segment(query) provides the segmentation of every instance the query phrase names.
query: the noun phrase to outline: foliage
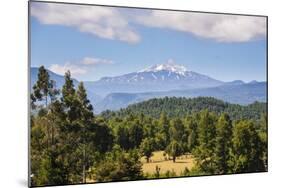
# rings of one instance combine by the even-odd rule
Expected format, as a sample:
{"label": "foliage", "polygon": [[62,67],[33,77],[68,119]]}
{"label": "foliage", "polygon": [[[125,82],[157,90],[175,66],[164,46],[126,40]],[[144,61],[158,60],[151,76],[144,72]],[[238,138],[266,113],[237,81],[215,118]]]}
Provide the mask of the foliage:
{"label": "foliage", "polygon": [[176,160],[176,157],[181,155],[182,153],[183,155],[183,149],[181,144],[174,140],[167,146],[167,147],[165,152],[170,156],[172,157],[173,162],[177,161]]}
{"label": "foliage", "polygon": [[263,156],[262,146],[262,142],[256,130],[255,129],[253,121],[247,120],[240,120],[234,127],[232,141],[231,159],[230,159],[229,163],[231,167],[231,170],[233,173],[252,172],[264,171],[265,166],[264,166],[262,158]]}
{"label": "foliage", "polygon": [[34,110],[31,115],[31,160],[32,186],[84,183],[89,179],[99,182],[133,180],[147,178],[176,177],[176,172],[169,170],[164,173],[158,165],[153,174],[143,174],[142,169],[141,157],[145,156],[147,163],[154,151],[165,150],[165,159],[168,154],[175,163],[176,158],[183,154],[190,154],[196,159],[196,165],[191,169],[186,168],[180,175],[185,176],[267,171],[267,123],[266,104],[257,102],[246,106],[226,103],[210,97],[200,97],[191,99],[171,97],[173,98],[152,99],[141,103],[131,105],[127,108],[115,112],[107,111],[99,115],[93,113],[94,108],[87,96],[87,92],[82,82],[75,88],[70,72],[65,73],[65,82],[62,88],[60,98],[56,97],[61,92],[55,88],[55,82],[49,79],[48,73],[44,67],[39,67],[38,80],[33,87],[31,96],[31,105]]}
{"label": "foliage", "polygon": [[152,139],[150,138],[147,138],[143,139],[143,140],[140,146],[140,153],[144,156],[146,157],[147,163],[149,163],[149,159],[153,154],[154,149],[153,145],[154,143]]}
{"label": "foliage", "polygon": [[49,97],[52,101],[56,99],[56,95],[60,94],[59,93],[59,90],[55,88],[55,82],[54,80],[50,80],[49,75],[47,71],[44,67],[45,66],[41,66],[39,69],[38,75],[38,79],[34,86],[33,87],[33,91],[31,95],[31,106],[34,108],[36,108],[35,102],[45,100],[45,107],[47,107],[48,103],[48,99]]}
{"label": "foliage", "polygon": [[199,144],[197,148],[195,149],[194,154],[196,156],[197,160],[197,164],[202,171],[204,171],[208,173],[214,173],[215,168],[214,163],[214,153],[215,147],[216,129],[215,125],[216,119],[217,118],[215,114],[210,112],[207,110],[201,112],[200,115],[198,125],[198,142]]}
{"label": "foliage", "polygon": [[98,181],[106,182],[107,181],[112,181],[133,180],[140,179],[143,177],[142,170],[141,172],[142,165],[139,159],[139,156],[136,150],[131,150],[127,152],[121,151],[117,151],[111,153],[107,153],[105,159],[98,164],[95,171],[95,179]]}
{"label": "foliage", "polygon": [[102,113],[102,116],[106,115],[108,118],[112,116],[124,117],[130,113],[139,114],[143,114],[154,118],[158,118],[164,113],[170,118],[174,117],[183,118],[188,114],[192,114],[203,110],[207,110],[215,113],[219,115],[224,112],[229,114],[229,115],[232,120],[245,119],[250,119],[259,120],[261,113],[266,113],[267,109],[267,104],[262,102],[257,102],[244,106],[236,104],[232,104],[216,99],[212,97],[198,97],[194,98],[176,97],[166,97],[162,98],[156,98],[152,99],[142,102],[130,105],[126,108],[118,110],[113,112],[107,110],[106,113]]}
{"label": "foliage", "polygon": [[215,172],[217,174],[223,174],[227,173],[230,169],[228,163],[227,163],[230,159],[231,140],[229,138],[233,137],[232,136],[232,123],[229,116],[226,114],[222,114],[219,118],[217,123],[216,132],[216,143],[214,152]]}

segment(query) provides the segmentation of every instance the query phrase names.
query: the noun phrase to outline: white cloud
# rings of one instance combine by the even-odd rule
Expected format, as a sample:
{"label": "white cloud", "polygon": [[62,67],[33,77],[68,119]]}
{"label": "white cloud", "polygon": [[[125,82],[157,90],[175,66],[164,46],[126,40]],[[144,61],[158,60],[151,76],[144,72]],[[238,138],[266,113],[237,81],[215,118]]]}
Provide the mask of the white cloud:
{"label": "white cloud", "polygon": [[139,16],[136,16],[136,21],[140,24],[150,27],[165,28],[179,31],[184,32],[188,32],[200,37],[213,39],[220,42],[244,42],[252,40],[262,36],[265,36],[266,32],[266,19],[262,17],[243,16],[235,15],[210,14],[204,13],[182,12],[170,11],[155,11],[153,10]]}
{"label": "white cloud", "polygon": [[63,75],[66,73],[64,72],[70,71],[72,75],[76,76],[78,75],[82,75],[87,73],[91,70],[98,65],[106,65],[115,63],[111,60],[98,58],[90,57],[86,57],[81,60],[82,61],[74,62],[66,62],[66,63],[62,65],[58,64],[52,64],[48,69],[58,74]]}
{"label": "white cloud", "polygon": [[113,64],[113,61],[111,60],[105,59],[95,58],[89,57],[85,57],[81,62],[81,64],[86,65],[92,65],[107,64]]}
{"label": "white cloud", "polygon": [[40,3],[32,2],[31,11],[31,15],[37,18],[42,24],[57,25],[61,25],[66,26],[73,27],[79,30],[79,31],[92,34],[102,38],[119,40],[124,41],[130,43],[136,43],[140,40],[140,36],[130,27],[128,22],[124,16],[115,8],[93,6],[73,5],[64,4],[44,3]]}
{"label": "white cloud", "polygon": [[70,71],[72,75],[81,75],[87,73],[87,69],[84,67],[82,67],[78,65],[72,64],[68,62],[63,65],[56,64],[52,64],[49,68],[49,70],[58,74],[63,75],[66,73],[64,72]]}
{"label": "white cloud", "polygon": [[41,24],[61,25],[75,28],[81,32],[88,33],[103,38],[122,41],[130,43],[136,43],[140,41],[140,36],[136,31],[133,24],[139,24],[143,26],[150,27],[163,28],[190,33],[198,37],[212,39],[221,42],[245,42],[254,40],[260,37],[264,37],[266,33],[266,17],[261,17],[232,15],[203,13],[172,11],[150,10],[112,8],[108,7],[77,5],[64,4],[46,3],[39,3],[33,2],[31,8],[31,15],[39,20]]}

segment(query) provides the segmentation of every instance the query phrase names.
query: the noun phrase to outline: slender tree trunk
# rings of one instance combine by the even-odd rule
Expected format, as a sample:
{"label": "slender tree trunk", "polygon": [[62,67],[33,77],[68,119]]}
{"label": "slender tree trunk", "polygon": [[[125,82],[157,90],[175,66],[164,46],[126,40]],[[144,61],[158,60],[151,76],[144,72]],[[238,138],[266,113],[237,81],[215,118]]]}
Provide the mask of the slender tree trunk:
{"label": "slender tree trunk", "polygon": [[86,169],[86,164],[85,166],[86,162],[86,153],[85,149],[86,151],[85,140],[85,125],[81,128],[83,128],[82,132],[83,130],[83,138],[82,143],[83,141],[83,183],[86,183],[86,171],[85,173]]}
{"label": "slender tree trunk", "polygon": [[175,164],[176,157],[177,156],[173,156],[173,161]]}
{"label": "slender tree trunk", "polygon": [[86,183],[86,179],[85,168],[85,144],[83,147],[83,183]]}
{"label": "slender tree trunk", "polygon": [[48,99],[48,95],[46,93],[45,98],[45,103],[47,109]]}
{"label": "slender tree trunk", "polygon": [[149,163],[149,157],[146,157],[147,163]]}
{"label": "slender tree trunk", "polygon": [[51,137],[52,145],[54,145],[54,128],[52,123],[51,128]]}
{"label": "slender tree trunk", "polygon": [[47,126],[46,124],[47,134],[47,149],[48,151],[51,143],[50,142],[50,133],[49,122],[47,119]]}

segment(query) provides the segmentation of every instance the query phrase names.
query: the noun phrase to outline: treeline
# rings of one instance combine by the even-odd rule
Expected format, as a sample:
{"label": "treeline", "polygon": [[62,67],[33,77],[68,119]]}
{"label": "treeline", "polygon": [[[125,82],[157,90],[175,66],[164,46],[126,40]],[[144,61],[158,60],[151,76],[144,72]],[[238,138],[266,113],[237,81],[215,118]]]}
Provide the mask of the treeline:
{"label": "treeline", "polygon": [[237,104],[232,104],[216,99],[212,97],[198,97],[194,98],[176,97],[166,97],[162,98],[156,98],[152,99],[142,102],[130,105],[126,108],[115,111],[111,111],[109,110],[102,112],[102,116],[107,118],[113,115],[114,116],[124,117],[129,113],[142,114],[150,116],[156,118],[160,117],[161,113],[165,112],[168,117],[184,117],[188,114],[191,114],[195,112],[199,112],[206,109],[210,111],[214,112],[219,115],[223,113],[228,113],[232,120],[245,119],[251,119],[258,120],[263,113],[267,113],[267,103],[259,102],[255,102],[251,104],[245,106]]}
{"label": "treeline", "polygon": [[[87,97],[86,91],[82,82],[75,88],[69,71],[65,75],[65,83],[60,91],[55,86],[55,82],[49,79],[48,73],[44,67],[40,67],[36,84],[32,87],[31,104],[34,112],[31,117],[31,182],[33,186],[63,184],[83,183],[90,182],[119,181],[163,177],[172,177],[176,175],[169,172],[161,174],[159,168],[155,168],[155,175],[143,173],[142,168],[141,157],[145,157],[149,163],[154,151],[164,150],[167,158],[176,162],[178,156],[185,154],[192,154],[196,160],[196,166],[192,169],[186,169],[183,175],[188,176],[207,174],[220,174],[267,171],[267,115],[263,113],[259,114],[258,118],[233,119],[223,110],[218,114],[216,110],[207,109],[199,111],[192,111],[180,116],[167,114],[164,108],[159,109],[159,117],[147,114],[138,110],[126,112],[128,114],[108,113],[96,117],[93,112],[93,107]],[[150,111],[150,106],[146,107],[147,111]],[[215,100],[208,97],[206,100]],[[170,100],[169,97],[163,100]]]}
{"label": "treeline", "polygon": [[267,114],[261,114],[259,120],[246,119],[238,120],[231,120],[230,116],[226,113],[217,114],[208,110],[201,111],[188,114],[183,118],[174,117],[170,119],[165,113],[161,113],[160,118],[152,118],[143,114],[134,114],[130,113],[123,118],[116,116],[105,120],[113,132],[115,139],[115,144],[126,150],[137,148],[141,156],[145,156],[148,162],[154,151],[164,150],[166,155],[175,162],[177,157],[186,154],[192,154],[196,160],[196,165],[189,175],[218,174],[237,173],[267,171]]}

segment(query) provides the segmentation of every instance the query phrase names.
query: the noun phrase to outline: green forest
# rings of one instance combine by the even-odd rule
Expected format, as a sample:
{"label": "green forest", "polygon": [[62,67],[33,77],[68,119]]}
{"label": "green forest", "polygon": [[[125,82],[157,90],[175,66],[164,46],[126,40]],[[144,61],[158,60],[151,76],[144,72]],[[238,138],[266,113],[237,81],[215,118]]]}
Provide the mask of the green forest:
{"label": "green forest", "polygon": [[[185,98],[168,97],[150,100],[128,106],[127,108],[116,111],[105,111],[98,115],[94,114],[94,108],[87,97],[87,92],[82,81],[78,86],[74,86],[70,71],[65,73],[65,83],[61,89],[56,88],[55,81],[51,80],[47,71],[42,65],[39,69],[37,82],[32,86],[30,99],[31,105],[31,115],[30,119],[31,129],[30,154],[31,166],[31,185],[35,186],[120,181],[187,176],[212,175],[255,172],[262,172],[267,171],[267,104],[258,102],[245,106],[231,104],[209,97],[201,97],[189,99]],[[163,167],[155,166],[152,172],[145,171],[145,164],[152,164],[154,155],[159,151],[163,152],[165,160],[171,164],[177,164],[185,156],[191,156],[194,162],[192,168],[186,168],[178,175],[172,170],[163,171]]]}

